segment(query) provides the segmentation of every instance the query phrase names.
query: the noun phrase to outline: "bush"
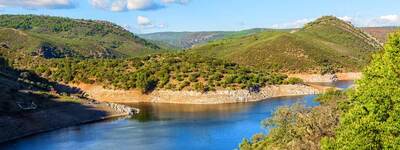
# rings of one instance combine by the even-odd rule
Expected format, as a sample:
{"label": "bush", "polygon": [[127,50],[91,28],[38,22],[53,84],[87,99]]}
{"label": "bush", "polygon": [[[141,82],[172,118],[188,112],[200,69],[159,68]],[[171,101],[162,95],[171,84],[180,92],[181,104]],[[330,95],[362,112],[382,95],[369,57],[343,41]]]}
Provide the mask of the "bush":
{"label": "bush", "polygon": [[295,77],[291,77],[284,81],[284,84],[293,84],[291,85],[298,84],[304,84],[304,81],[300,78]]}

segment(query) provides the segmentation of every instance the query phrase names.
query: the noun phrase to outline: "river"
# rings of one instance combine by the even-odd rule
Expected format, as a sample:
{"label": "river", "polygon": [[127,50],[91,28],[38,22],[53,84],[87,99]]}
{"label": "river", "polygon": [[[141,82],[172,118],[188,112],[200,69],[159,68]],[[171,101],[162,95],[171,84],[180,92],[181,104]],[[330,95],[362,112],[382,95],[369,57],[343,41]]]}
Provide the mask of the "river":
{"label": "river", "polygon": [[[275,98],[259,102],[242,104],[204,105],[186,105],[164,104],[135,104],[131,106],[141,108],[141,114],[130,118],[122,118],[67,128],[36,135],[10,142],[0,145],[0,149],[11,150],[118,150],[132,149],[143,150],[171,150],[180,149],[201,150],[205,149],[210,150],[236,149],[243,138],[250,138],[253,134],[260,133],[267,133],[268,131],[262,128],[261,123],[262,120],[271,116],[276,109],[282,106],[287,106],[299,103],[312,107],[320,104],[313,101],[316,95],[303,96]],[[339,81],[334,86],[342,88],[346,88],[354,83],[350,81]]]}

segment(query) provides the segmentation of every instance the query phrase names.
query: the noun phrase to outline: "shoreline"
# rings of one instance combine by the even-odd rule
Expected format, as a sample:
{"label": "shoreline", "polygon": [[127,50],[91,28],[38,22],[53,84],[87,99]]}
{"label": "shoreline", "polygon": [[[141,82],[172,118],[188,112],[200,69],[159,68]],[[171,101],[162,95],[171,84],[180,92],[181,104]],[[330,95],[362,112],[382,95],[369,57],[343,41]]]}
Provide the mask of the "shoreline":
{"label": "shoreline", "polygon": [[50,132],[55,130],[97,122],[131,115],[140,110],[133,108],[129,109],[130,107],[125,105],[109,103],[100,102],[88,103],[88,100],[82,100],[82,103],[71,104],[67,104],[61,105],[57,107],[31,112],[16,114],[4,115],[0,116],[0,122],[4,122],[0,126],[0,130],[3,131],[0,135],[0,143],[4,143],[9,142],[42,133]]}
{"label": "shoreline", "polygon": [[328,74],[323,75],[319,74],[288,74],[289,77],[294,77],[302,79],[304,82],[317,83],[331,83],[337,81],[342,81],[357,80],[361,78],[362,77],[362,73],[360,72],[348,72],[344,73]]}
{"label": "shoreline", "polygon": [[143,94],[139,91],[135,90],[116,90],[106,89],[99,85],[78,84],[80,85],[73,85],[81,89],[93,99],[96,99],[102,102],[125,103],[156,103],[179,104],[197,104],[201,105],[222,104],[253,102],[261,101],[266,99],[279,97],[290,96],[297,96],[318,94],[324,91],[311,86],[305,85],[277,85],[264,87],[260,89],[260,92],[254,93],[250,92],[247,90],[222,90],[212,91],[205,93],[194,91],[181,91],[161,90],[155,91],[149,94]]}
{"label": "shoreline", "polygon": [[100,85],[92,84],[73,84],[69,86],[77,87],[88,94],[89,98],[95,99],[102,102],[125,103],[155,103],[178,104],[197,104],[201,105],[220,104],[240,103],[261,101],[265,99],[288,96],[297,96],[317,94],[322,93],[327,89],[332,87],[318,85],[312,83],[332,83],[341,80],[356,80],[361,78],[362,74],[358,72],[350,72],[346,73],[342,73],[322,75],[318,74],[292,74],[288,77],[297,77],[303,79],[304,82],[310,84],[284,85],[272,85],[261,88],[260,92],[254,93],[250,92],[247,90],[220,90],[203,93],[195,91],[183,91],[161,90],[156,90],[148,94],[143,94],[137,90],[119,90],[107,89]]}
{"label": "shoreline", "polygon": [[[274,85],[261,88],[260,92],[252,93],[247,90],[220,90],[204,93],[192,91],[173,91],[163,90],[155,91],[147,95],[143,94],[136,90],[114,90],[106,89],[99,85],[79,84],[73,86],[81,89],[88,94],[90,99],[81,99],[80,103],[74,104],[67,104],[38,111],[18,114],[0,116],[0,122],[5,122],[0,125],[0,130],[4,132],[0,136],[0,143],[4,143],[35,135],[60,129],[75,126],[117,118],[132,115],[132,112],[136,113],[141,110],[134,108],[122,104],[137,103],[181,104],[190,104],[205,105],[224,104],[245,103],[262,101],[272,98],[292,96],[298,96],[318,94],[323,93],[326,89],[331,87],[314,84],[311,83],[307,85],[303,84],[293,85]],[[343,73],[335,75],[336,80],[326,80],[319,75],[309,75],[301,76],[306,78],[315,77],[320,81],[326,81],[318,83],[331,83],[338,79],[345,80],[355,80],[362,76],[360,73]],[[305,80],[308,81],[317,81],[317,80]]]}

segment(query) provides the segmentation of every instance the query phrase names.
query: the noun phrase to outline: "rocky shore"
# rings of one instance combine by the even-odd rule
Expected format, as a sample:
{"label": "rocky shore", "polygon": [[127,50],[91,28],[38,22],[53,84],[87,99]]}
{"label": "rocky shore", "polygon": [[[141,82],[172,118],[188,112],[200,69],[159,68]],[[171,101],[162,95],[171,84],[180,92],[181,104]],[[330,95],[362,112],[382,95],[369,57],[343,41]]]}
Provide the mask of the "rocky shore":
{"label": "rocky shore", "polygon": [[331,83],[340,80],[356,80],[361,78],[362,74],[357,72],[347,72],[349,73],[326,74],[327,75],[313,74],[292,74],[288,77],[297,77],[303,79],[303,81],[311,85],[281,85],[269,86],[262,88],[258,93],[250,92],[247,90],[220,90],[203,93],[194,91],[182,91],[160,90],[156,90],[149,94],[143,94],[136,90],[119,90],[105,89],[102,85],[80,84],[71,85],[84,91],[91,98],[105,102],[128,103],[146,102],[153,103],[191,104],[220,104],[233,103],[252,102],[264,100],[270,98],[288,96],[294,96],[316,94],[323,92],[329,87],[314,85],[311,83]]}
{"label": "rocky shore", "polygon": [[270,98],[288,96],[294,96],[316,94],[321,92],[317,89],[306,85],[281,85],[269,86],[261,88],[259,92],[251,92],[247,90],[220,90],[208,92],[204,93],[195,91],[181,91],[161,90],[157,90],[149,94],[143,94],[136,90],[116,90],[106,89],[99,85],[78,84],[80,85],[74,85],[81,89],[92,98],[101,101],[105,102],[128,103],[146,102],[157,103],[187,104],[220,104],[233,103],[252,102],[264,100]]}
{"label": "rocky shore", "polygon": [[139,110],[128,106],[112,103],[100,102],[92,100],[81,100],[81,103],[71,103],[61,104],[57,107],[40,110],[29,112],[23,112],[16,114],[0,115],[0,131],[3,131],[0,135],[0,143],[40,133],[77,125],[113,118],[117,117],[121,117],[131,115],[138,113]]}

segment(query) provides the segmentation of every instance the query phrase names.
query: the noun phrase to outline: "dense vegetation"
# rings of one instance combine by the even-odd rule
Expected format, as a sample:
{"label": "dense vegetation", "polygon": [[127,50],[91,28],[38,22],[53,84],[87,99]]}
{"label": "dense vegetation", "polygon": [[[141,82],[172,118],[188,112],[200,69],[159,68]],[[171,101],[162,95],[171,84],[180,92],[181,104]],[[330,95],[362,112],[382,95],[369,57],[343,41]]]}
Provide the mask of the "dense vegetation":
{"label": "dense vegetation", "polygon": [[271,149],[320,149],[320,140],[325,137],[333,137],[335,134],[335,128],[337,127],[341,103],[344,103],[346,99],[345,93],[333,89],[315,99],[322,104],[321,105],[313,108],[305,107],[302,105],[296,105],[289,107],[283,107],[278,109],[274,114],[272,118],[266,120],[262,123],[265,128],[270,128],[271,129],[268,135],[260,134],[254,135],[252,139],[250,140],[245,139],[240,145],[240,149],[246,150]]}
{"label": "dense vegetation", "polygon": [[209,91],[219,89],[243,89],[276,84],[297,84],[301,82],[297,79],[292,78],[285,80],[288,77],[285,75],[261,71],[242,66],[213,58],[203,57],[184,53],[156,54],[144,57],[113,59],[83,59],[73,58],[51,59],[44,59],[40,57],[28,57],[11,53],[4,53],[14,65],[20,68],[31,70],[40,75],[53,81],[68,83],[95,83],[103,85],[109,88],[122,89],[140,89],[144,92],[148,92],[157,89],[182,90]]}
{"label": "dense vegetation", "polygon": [[399,75],[400,69],[400,32],[394,33],[396,34],[391,35],[384,49],[384,52],[377,54],[371,64],[365,69],[363,78],[357,83],[357,87],[355,92],[349,96],[349,103],[340,119],[340,125],[334,138],[326,139],[323,148],[328,149],[400,149],[400,100],[400,79]]}
{"label": "dense vegetation", "polygon": [[234,37],[213,41],[203,45],[192,48],[190,52],[206,56],[213,56],[229,60],[242,65],[251,66],[259,69],[286,72],[299,72],[322,73],[328,73],[340,71],[358,71],[369,62],[371,54],[381,48],[378,42],[365,33],[349,24],[334,17],[327,16],[310,23],[303,28],[291,32],[273,31],[266,31],[242,37]]}
{"label": "dense vegetation", "polygon": [[0,38],[1,44],[14,50],[25,51],[30,53],[33,55],[40,55],[47,58],[76,57],[100,57],[104,58],[142,55],[157,52],[161,50],[158,46],[148,42],[136,36],[130,32],[117,25],[106,21],[86,20],[57,17],[29,15],[0,15]]}
{"label": "dense vegetation", "polygon": [[296,106],[289,108],[285,107],[278,110],[271,119],[267,120],[263,124],[272,130],[268,135],[256,134],[251,141],[245,139],[240,146],[241,149],[400,149],[400,128],[399,124],[400,116],[400,79],[399,75],[400,69],[400,31],[390,36],[389,40],[385,46],[384,51],[375,55],[371,64],[367,66],[363,72],[363,78],[357,82],[355,89],[343,93],[339,91],[331,91],[317,98],[322,105],[314,108],[305,108],[301,106]]}

